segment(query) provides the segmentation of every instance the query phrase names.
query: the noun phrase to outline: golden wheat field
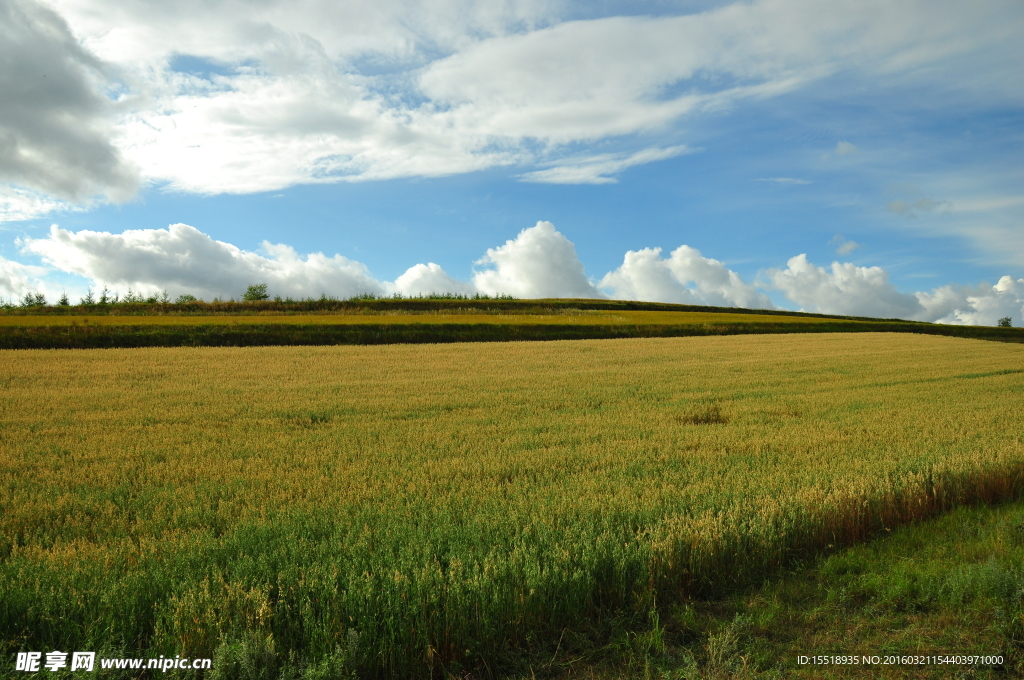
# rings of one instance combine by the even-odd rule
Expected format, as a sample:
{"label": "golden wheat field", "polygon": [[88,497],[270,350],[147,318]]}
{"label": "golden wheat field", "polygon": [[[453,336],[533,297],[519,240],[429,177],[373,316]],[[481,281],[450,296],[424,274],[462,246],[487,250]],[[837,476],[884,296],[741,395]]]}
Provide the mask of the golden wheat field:
{"label": "golden wheat field", "polygon": [[771,574],[794,556],[810,554],[959,504],[1012,497],[1024,489],[1024,346],[944,337],[867,333],[432,345],[4,351],[0,353],[0,627],[6,650],[68,648],[202,656],[253,631],[285,651],[316,658],[355,640],[348,662],[363,676],[424,677],[438,665],[488,663],[594,616],[645,614],[662,598],[710,593]]}

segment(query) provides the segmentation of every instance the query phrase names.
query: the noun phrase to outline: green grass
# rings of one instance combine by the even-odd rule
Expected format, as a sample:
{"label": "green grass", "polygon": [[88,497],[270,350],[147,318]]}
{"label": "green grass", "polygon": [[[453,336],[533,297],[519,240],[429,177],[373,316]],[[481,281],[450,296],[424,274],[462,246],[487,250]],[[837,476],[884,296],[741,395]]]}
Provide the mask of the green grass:
{"label": "green grass", "polygon": [[[637,631],[622,630],[612,642],[598,647],[585,637],[570,636],[554,658],[536,658],[521,678],[642,678],[664,680],[691,678],[833,678],[856,677],[917,678],[1003,678],[1024,676],[1024,502],[955,509],[942,517],[891,531],[881,538],[838,552],[787,572],[763,585],[711,600],[686,600],[669,604],[651,616],[652,625]],[[846,655],[891,657],[957,655],[1002,655],[1002,666],[874,664],[839,667],[797,663],[800,656]]]}

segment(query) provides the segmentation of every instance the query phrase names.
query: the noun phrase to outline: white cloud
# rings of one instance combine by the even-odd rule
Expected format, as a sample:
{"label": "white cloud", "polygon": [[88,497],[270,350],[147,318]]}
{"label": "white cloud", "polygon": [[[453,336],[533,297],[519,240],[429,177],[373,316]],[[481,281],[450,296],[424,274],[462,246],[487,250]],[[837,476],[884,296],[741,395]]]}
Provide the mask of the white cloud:
{"label": "white cloud", "polygon": [[523,174],[519,176],[522,181],[558,184],[598,184],[617,183],[618,179],[609,176],[631,167],[670,158],[692,152],[685,144],[664,148],[650,148],[631,154],[608,154],[591,156],[586,158],[564,160],[554,167],[547,169]]}
{"label": "white cloud", "polygon": [[487,250],[485,256],[475,264],[493,267],[475,272],[472,282],[478,291],[490,295],[504,294],[522,298],[602,298],[606,296],[589,282],[572,243],[549,222],[540,221],[533,227],[522,230],[516,238],[508,241],[502,246]]}
{"label": "white cloud", "polygon": [[[107,67],[81,46],[59,14],[31,0],[5,0],[0,3],[0,107],[0,182],[10,183],[0,199],[0,219],[25,219],[41,213],[45,207],[61,205],[48,196],[81,203],[99,195],[117,201],[128,199],[135,191],[138,176],[112,142],[114,106],[101,92],[108,84]],[[49,195],[34,200],[34,191]]]}
{"label": "white cloud", "polygon": [[759,178],[754,181],[769,182],[781,184],[802,185],[812,184],[810,180],[786,177],[775,177],[773,178]]}
{"label": "white cloud", "polygon": [[154,63],[172,54],[200,55],[228,64],[273,51],[278,41],[289,36],[306,36],[321,43],[326,51],[343,64],[370,54],[380,63],[407,60],[415,64],[427,49],[447,54],[476,41],[516,30],[529,30],[557,19],[564,3],[545,0],[433,0],[427,4],[418,0],[377,0],[373,2],[336,2],[332,0],[266,0],[256,3],[246,0],[179,0],[173,4],[152,0],[109,4],[92,0],[50,0],[86,38],[88,46],[105,59],[122,63]]}
{"label": "white cloud", "polygon": [[921,198],[916,200],[902,200],[900,199],[892,201],[887,205],[887,209],[892,212],[911,218],[917,217],[918,213],[926,212],[927,213],[946,210],[948,211],[951,207],[950,201],[938,201],[928,198]]}
{"label": "white cloud", "polygon": [[[415,264],[393,282],[376,280],[362,263],[337,255],[329,257],[321,253],[300,256],[290,245],[263,243],[261,253],[242,250],[231,244],[215,240],[190,225],[176,224],[164,229],[129,230],[121,234],[92,231],[71,232],[54,225],[47,237],[22,241],[23,252],[39,255],[48,266],[87,278],[97,286],[106,285],[123,293],[129,287],[147,294],[167,289],[173,295],[188,293],[204,299],[240,297],[248,285],[267,282],[269,294],[297,298],[326,294],[343,298],[363,293],[386,294],[397,292],[408,295],[438,293],[510,295],[523,298],[556,297],[602,298],[603,294],[589,283],[572,244],[548,222],[539,222],[499,248],[489,249],[477,264],[490,267],[475,272],[473,284],[456,280],[435,263]],[[27,279],[21,275],[9,284],[10,295],[23,294]]]}
{"label": "white cloud", "polygon": [[331,257],[316,253],[301,257],[289,246],[263,243],[264,254],[241,250],[233,245],[215,240],[189,225],[175,224],[166,229],[129,230],[121,234],[90,231],[71,232],[53,225],[47,238],[25,240],[24,250],[38,255],[49,265],[115,288],[130,287],[145,293],[167,289],[173,294],[188,293],[208,300],[217,297],[240,297],[248,285],[267,282],[270,294],[300,298],[325,294],[347,297],[363,293],[384,294],[385,287],[370,276],[364,265],[339,255]]}
{"label": "white cloud", "polygon": [[410,296],[450,293],[468,295],[473,295],[477,291],[472,285],[455,279],[450,276],[438,265],[434,263],[414,265],[395,280],[393,286],[395,291]]}
{"label": "white cloud", "polygon": [[786,270],[773,269],[766,272],[770,287],[781,291],[804,311],[844,315],[913,319],[921,315],[922,309],[915,295],[901,293],[889,282],[887,273],[880,267],[860,267],[850,263],[833,262],[830,271],[810,263],[804,253],[788,260]]}
{"label": "white cloud", "polygon": [[296,49],[295,57],[308,67],[306,72],[281,75],[253,72],[231,78],[225,90],[169,98],[163,110],[134,116],[124,127],[125,154],[148,169],[152,177],[168,181],[167,189],[205,194],[271,191],[302,183],[322,183],[418,176],[442,176],[512,163],[517,157],[511,151],[486,147],[488,141],[473,135],[454,135],[434,118],[390,108],[384,100],[369,90],[363,79],[337,72],[326,57],[316,49]]}
{"label": "white cloud", "polygon": [[674,250],[667,259],[661,257],[662,248],[647,248],[637,251],[628,251],[621,266],[603,277],[598,286],[610,290],[613,298],[718,306],[733,306],[751,308],[774,308],[769,298],[744,282],[739,275],[716,260],[703,257],[699,250],[683,245]]}
{"label": "white cloud", "polygon": [[[941,16],[933,3],[872,1],[853,4],[830,4],[826,10],[812,0],[766,0],[734,4],[684,16],[654,17],[610,17],[581,21],[568,21],[539,30],[483,40],[425,68],[418,84],[431,101],[449,107],[452,120],[485,133],[558,142],[606,137],[656,129],[691,111],[713,109],[747,99],[778,95],[841,70],[878,75],[910,72],[926,78],[922,65],[940,63],[959,54],[980,52],[1011,40],[1011,33],[1002,30],[995,44],[969,38],[968,25],[988,25],[1006,8],[1004,2],[985,5],[970,14],[953,3],[943,6]],[[854,148],[846,141],[836,148],[841,154]],[[1004,66],[997,69],[1008,77],[1011,72]]]}
{"label": "white cloud", "polygon": [[847,255],[861,247],[861,245],[851,240],[847,240],[842,234],[836,234],[830,241],[829,243],[836,246],[836,253],[842,255]]}
{"label": "white cloud", "polygon": [[960,286],[945,286],[928,293],[915,293],[929,319],[942,323],[973,325],[994,325],[1003,317],[1011,317],[1013,324],[1017,326],[1024,324],[1024,279],[1014,279],[1010,276],[1004,276],[993,286],[984,283],[974,287]]}
{"label": "white cloud", "polygon": [[46,194],[17,187],[0,185],[0,223],[4,222],[28,220],[55,212],[61,212],[80,211],[82,209],[74,204],[54,199]]}
{"label": "white cloud", "polygon": [[1024,214],[1021,209],[1024,203],[1019,187],[1024,178],[1018,168],[1005,168],[998,171],[976,166],[969,166],[928,178],[927,186],[919,187],[912,184],[896,185],[889,190],[896,193],[886,207],[895,216],[907,219],[893,220],[893,225],[928,238],[949,236],[974,246],[980,256],[978,262],[988,265],[1001,264],[1016,268],[1024,265]]}
{"label": "white cloud", "polygon": [[975,197],[970,199],[953,201],[944,201],[936,203],[933,207],[942,207],[952,212],[985,212],[1017,207],[1024,205],[1024,196],[1018,195],[1008,195],[1006,196],[995,196]]}
{"label": "white cloud", "polygon": [[[244,251],[181,223],[162,229],[129,230],[121,234],[91,231],[70,232],[53,225],[47,237],[21,241],[23,252],[40,256],[47,267],[28,265],[0,258],[0,297],[17,300],[30,291],[44,292],[53,302],[62,288],[51,279],[55,270],[84,277],[95,287],[106,285],[123,294],[128,287],[148,295],[167,289],[173,296],[188,292],[204,299],[240,297],[248,285],[267,282],[270,294],[296,298],[317,297],[322,294],[343,298],[365,293],[419,295],[438,293],[509,295],[521,298],[611,298],[753,308],[773,308],[768,298],[723,264],[683,244],[664,258],[659,247],[626,252],[622,265],[602,278],[597,288],[588,280],[573,244],[549,222],[542,221],[498,247],[487,250],[471,283],[456,280],[435,263],[415,264],[393,282],[375,280],[364,264],[338,255],[311,254],[300,256],[290,245],[263,243],[261,252]],[[769,269],[759,287],[777,289],[804,311],[961,324],[994,325],[999,318],[1010,315],[1018,326],[1024,323],[1024,280],[1004,275],[996,285],[959,286],[949,285],[926,292],[902,293],[893,286],[883,268],[833,262],[830,269],[816,266],[801,254],[789,260],[785,269]]]}
{"label": "white cloud", "polygon": [[854,145],[847,141],[838,141],[834,150],[836,154],[841,156],[855,153],[859,149]]}
{"label": "white cloud", "polygon": [[789,260],[786,270],[773,269],[767,272],[768,286],[781,291],[804,311],[844,315],[895,318],[943,323],[977,325],[994,325],[1000,317],[1011,316],[1019,324],[1024,313],[1024,279],[1015,280],[1009,276],[1003,276],[995,286],[983,284],[974,287],[960,286],[945,286],[929,292],[901,293],[889,282],[887,273],[880,267],[861,267],[848,263],[832,262],[831,271],[812,265],[802,253]]}
{"label": "white cloud", "polygon": [[42,278],[46,273],[46,268],[26,265],[0,257],[0,301],[7,300],[17,300],[28,292],[46,291],[51,288]]}
{"label": "white cloud", "polygon": [[[815,0],[755,0],[680,16],[620,16],[565,20],[574,16],[594,16],[592,7],[539,0],[442,0],[425,4],[407,0],[347,4],[320,0],[243,2],[239,0],[110,3],[97,0],[51,0],[81,41],[81,45],[53,12],[27,0],[6,1],[11,26],[21,27],[15,53],[24,65],[0,74],[0,92],[34,81],[20,77],[53,66],[68,84],[49,93],[60,101],[16,97],[17,118],[3,110],[0,121],[23,121],[13,137],[65,162],[36,163],[32,173],[18,169],[21,184],[79,201],[95,192],[115,198],[127,195],[134,184],[124,157],[138,165],[145,179],[179,191],[203,193],[270,191],[293,184],[453,174],[506,165],[521,166],[523,180],[554,182],[608,182],[625,167],[663,158],[681,118],[695,112],[709,113],[784,94],[841,71],[869,83],[884,78],[970,92],[976,101],[1021,100],[1015,79],[1021,18],[1013,3],[991,0],[970,3],[878,0],[822,6]],[[578,158],[580,145],[614,138],[622,154]],[[98,90],[116,69],[121,85],[114,107]],[[173,70],[183,57],[205,66],[198,75]],[[48,129],[60,134],[41,134],[43,121],[72,120]],[[115,132],[107,122],[114,109],[121,118]],[[850,142],[840,141],[836,154],[854,149]]]}

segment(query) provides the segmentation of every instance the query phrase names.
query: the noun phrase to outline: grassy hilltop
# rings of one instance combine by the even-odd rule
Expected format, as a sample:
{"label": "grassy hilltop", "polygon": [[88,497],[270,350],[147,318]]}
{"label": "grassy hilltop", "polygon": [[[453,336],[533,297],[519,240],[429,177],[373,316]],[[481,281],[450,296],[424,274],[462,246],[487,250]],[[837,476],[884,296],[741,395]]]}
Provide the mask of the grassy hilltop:
{"label": "grassy hilltop", "polygon": [[[646,650],[694,648],[706,668],[796,671],[793,660],[725,644],[757,633],[757,623],[719,630],[706,622],[701,605],[764,582],[814,557],[959,506],[1013,499],[1024,491],[1023,346],[955,338],[886,333],[818,333],[531,343],[309,347],[196,347],[6,352],[0,366],[0,504],[0,633],[7,650],[91,649],[121,655],[216,655],[215,677],[500,677],[573,672],[564,655],[586,644]],[[693,677],[691,659],[653,654],[665,677]],[[1004,570],[1011,591],[1019,573]]]}

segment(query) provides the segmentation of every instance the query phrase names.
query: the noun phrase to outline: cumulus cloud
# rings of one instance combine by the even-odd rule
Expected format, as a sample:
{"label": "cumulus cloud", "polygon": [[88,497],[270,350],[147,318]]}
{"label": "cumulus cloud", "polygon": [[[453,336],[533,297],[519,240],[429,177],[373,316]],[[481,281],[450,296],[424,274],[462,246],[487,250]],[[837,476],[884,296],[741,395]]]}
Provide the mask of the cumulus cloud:
{"label": "cumulus cloud", "polygon": [[[55,12],[31,0],[1,0],[0,7],[0,99],[0,181],[78,203],[99,195],[117,201],[128,199],[135,191],[138,177],[113,142],[113,103],[100,92],[107,85],[106,66],[81,46],[62,17]],[[33,199],[30,193],[8,188],[2,204],[8,206],[1,214],[8,219],[25,219],[57,207],[59,203],[45,198]]]}
{"label": "cumulus cloud", "polygon": [[789,260],[786,269],[772,269],[767,272],[768,286],[781,291],[804,311],[844,315],[894,318],[943,323],[975,325],[994,325],[1000,317],[1009,316],[1019,321],[1024,313],[1024,280],[1004,275],[994,287],[984,283],[977,286],[944,286],[929,292],[901,293],[889,282],[887,273],[880,267],[860,267],[850,263],[833,262],[830,270],[812,265],[802,253]]}
{"label": "cumulus cloud", "polygon": [[621,266],[603,277],[598,286],[610,290],[613,298],[718,306],[733,306],[751,308],[774,308],[768,297],[743,281],[739,275],[716,260],[703,257],[697,249],[684,245],[674,250],[667,259],[661,257],[662,248],[647,248],[637,251],[628,251]]}
{"label": "cumulus cloud", "polygon": [[983,283],[976,286],[945,286],[928,293],[919,292],[915,294],[924,309],[926,319],[943,323],[974,325],[995,325],[1002,317],[1010,317],[1014,325],[1020,326],[1024,321],[1024,279],[1014,279],[1010,276],[1002,276],[995,286]]}
{"label": "cumulus cloud", "polygon": [[301,298],[325,293],[345,297],[366,293],[384,294],[386,288],[371,276],[364,265],[339,255],[328,257],[319,252],[301,257],[288,245],[263,243],[264,254],[241,250],[233,245],[215,240],[189,225],[175,224],[166,229],[129,230],[121,234],[91,231],[70,232],[53,225],[47,238],[24,240],[24,249],[41,257],[46,263],[63,271],[76,274],[103,284],[149,292],[164,290],[191,294],[201,298],[240,296],[250,284],[267,283],[270,294]]}
{"label": "cumulus cloud", "polygon": [[804,253],[788,260],[786,269],[773,269],[766,272],[770,287],[781,291],[804,311],[844,315],[913,319],[920,315],[921,307],[915,295],[901,293],[889,282],[887,273],[880,267],[860,267],[850,263],[833,262],[830,271],[809,262]]}
{"label": "cumulus cloud", "polygon": [[606,296],[587,279],[573,244],[548,221],[539,221],[535,226],[521,231],[519,235],[498,248],[488,249],[484,257],[475,264],[492,267],[474,273],[473,284],[480,292],[491,295],[505,294],[523,298],[602,298]]}
{"label": "cumulus cloud", "polygon": [[[605,296],[587,280],[572,243],[548,222],[539,222],[502,246],[488,250],[477,264],[485,267],[474,274],[473,283],[456,280],[435,263],[415,264],[393,282],[376,280],[364,264],[339,255],[329,256],[319,253],[300,256],[291,246],[263,242],[261,252],[246,251],[214,239],[191,226],[179,223],[164,229],[129,230],[121,234],[93,231],[72,232],[53,225],[47,237],[22,241],[23,251],[39,256],[48,265],[120,291],[127,287],[146,293],[168,290],[174,294],[188,293],[204,299],[239,297],[251,283],[267,283],[269,294],[297,298],[326,294],[343,298],[365,293],[419,295],[435,293],[511,295],[523,298],[560,297],[600,298]],[[25,286],[22,279],[12,279],[11,290],[16,293]]]}
{"label": "cumulus cloud", "polygon": [[46,273],[46,268],[26,265],[0,257],[0,300],[16,300],[28,292],[34,292],[46,290],[50,287],[42,278]]}
{"label": "cumulus cloud", "polygon": [[412,296],[449,293],[456,294],[471,295],[477,292],[473,285],[454,279],[444,271],[442,267],[434,263],[418,264],[410,268],[395,280],[393,287],[395,292]]}
{"label": "cumulus cloud", "polygon": [[[573,244],[549,222],[541,221],[499,247],[488,249],[470,283],[452,278],[438,263],[415,264],[393,282],[375,279],[364,264],[339,255],[299,254],[288,245],[263,242],[260,252],[245,251],[180,223],[164,229],[130,230],[120,234],[92,231],[71,232],[54,225],[46,237],[20,241],[24,253],[38,256],[46,266],[29,265],[0,258],[0,298],[17,300],[27,292],[43,292],[53,300],[62,289],[51,280],[54,270],[83,277],[96,286],[106,285],[123,293],[127,287],[147,295],[167,289],[173,295],[188,293],[204,299],[239,297],[250,284],[266,283],[272,296],[303,298],[324,294],[343,298],[365,293],[419,295],[437,293],[511,295],[521,298],[611,298],[752,308],[774,308],[769,298],[719,261],[705,257],[697,250],[683,244],[664,257],[659,247],[626,252],[622,265],[605,275],[596,286],[588,280]],[[778,290],[804,311],[961,324],[994,325],[998,319],[1009,315],[1019,325],[1024,322],[1024,280],[1005,275],[995,285],[945,286],[926,292],[904,293],[895,289],[883,268],[833,262],[829,269],[811,264],[803,253],[789,260],[785,269],[768,269],[758,287]]]}

